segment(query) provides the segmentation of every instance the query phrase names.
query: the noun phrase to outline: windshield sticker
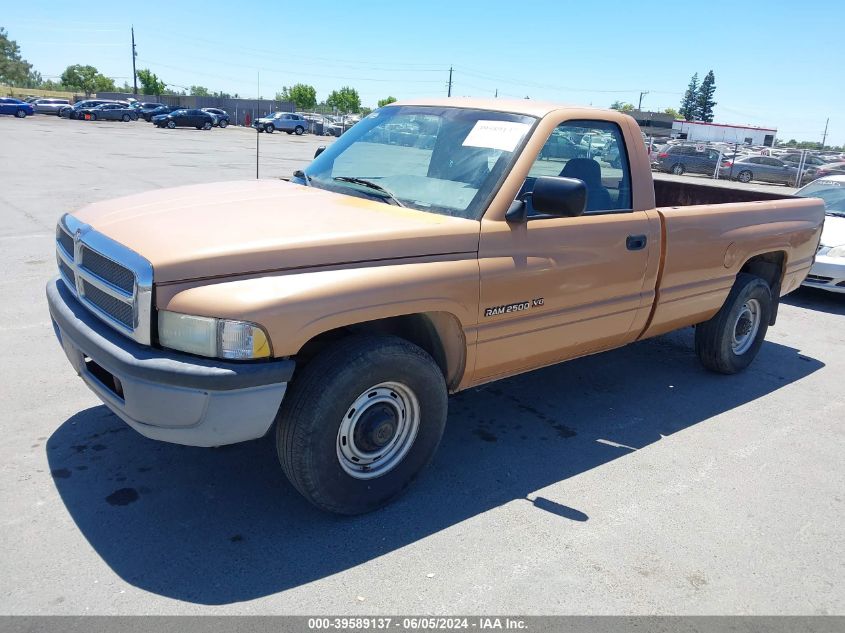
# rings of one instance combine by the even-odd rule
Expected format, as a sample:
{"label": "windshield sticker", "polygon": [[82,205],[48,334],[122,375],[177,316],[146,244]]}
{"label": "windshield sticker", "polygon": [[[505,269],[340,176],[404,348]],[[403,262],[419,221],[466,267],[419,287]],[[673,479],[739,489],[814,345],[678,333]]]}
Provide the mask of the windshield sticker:
{"label": "windshield sticker", "polygon": [[510,152],[514,151],[516,147],[531,127],[531,124],[527,123],[504,121],[478,120],[463,142],[463,146],[495,149]]}

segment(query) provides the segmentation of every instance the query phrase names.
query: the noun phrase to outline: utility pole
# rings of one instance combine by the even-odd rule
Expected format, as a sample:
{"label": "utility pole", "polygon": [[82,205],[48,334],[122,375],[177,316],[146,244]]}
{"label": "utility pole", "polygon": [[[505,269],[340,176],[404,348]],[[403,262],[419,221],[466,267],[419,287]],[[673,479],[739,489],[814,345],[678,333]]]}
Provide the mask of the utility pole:
{"label": "utility pole", "polygon": [[639,94],[639,101],[637,110],[641,112],[641,107],[643,96],[649,94],[649,91],[641,91]]}
{"label": "utility pole", "polygon": [[497,98],[498,96],[498,89],[495,89],[495,93],[494,98]]}
{"label": "utility pole", "polygon": [[454,68],[450,67],[449,74],[448,88],[447,97],[451,97],[452,83],[452,77],[453,69]]}
{"label": "utility pole", "polygon": [[825,145],[828,128],[829,120],[829,116],[826,121],[825,129],[823,134],[822,145],[822,149],[823,149]]}
{"label": "utility pole", "polygon": [[135,45],[134,34],[134,24],[131,28],[132,50],[133,81],[134,91],[134,96],[137,97],[138,93],[137,84],[136,61],[137,54]]}

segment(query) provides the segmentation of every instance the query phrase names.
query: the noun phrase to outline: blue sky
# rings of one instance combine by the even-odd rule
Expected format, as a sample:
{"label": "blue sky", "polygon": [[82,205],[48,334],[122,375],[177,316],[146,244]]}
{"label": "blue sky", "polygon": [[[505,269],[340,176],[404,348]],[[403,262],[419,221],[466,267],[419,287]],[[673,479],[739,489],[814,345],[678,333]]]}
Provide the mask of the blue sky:
{"label": "blue sky", "polygon": [[334,89],[347,84],[356,88],[367,106],[388,95],[404,98],[445,95],[449,66],[454,67],[452,95],[526,97],[606,107],[616,99],[635,103],[643,90],[643,108],[677,107],[691,75],[713,69],[716,77],[716,122],[776,126],[782,139],[820,140],[829,116],[828,143],[845,144],[845,87],[841,47],[845,34],[845,1],[819,0],[809,4],[786,0],[679,3],[580,0],[501,2],[414,1],[321,3],[188,1],[79,4],[71,1],[5,2],[0,22],[18,42],[26,59],[45,76],[58,76],[69,63],[92,64],[105,74],[131,83],[130,26],[135,26],[139,68],[148,67],[174,87],[197,85],[255,97],[259,72],[262,96],[271,97],[284,85],[302,82],[314,85],[321,101]]}

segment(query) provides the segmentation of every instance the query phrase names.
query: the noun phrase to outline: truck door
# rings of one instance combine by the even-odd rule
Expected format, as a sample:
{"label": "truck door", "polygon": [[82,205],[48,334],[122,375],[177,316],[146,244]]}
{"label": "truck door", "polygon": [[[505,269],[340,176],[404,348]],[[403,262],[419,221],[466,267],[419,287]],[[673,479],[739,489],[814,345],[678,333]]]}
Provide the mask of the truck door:
{"label": "truck door", "polygon": [[576,139],[588,133],[605,140],[603,148],[616,144],[620,151],[612,166],[601,151],[582,151],[577,158],[559,158],[545,147],[533,163],[519,195],[529,192],[538,176],[561,176],[582,179],[588,188],[587,210],[581,217],[541,217],[529,205],[527,222],[514,223],[483,218],[479,249],[481,299],[474,382],[479,382],[632,342],[645,323],[654,298],[653,277],[660,248],[660,221],[653,212],[632,210],[631,172],[625,138],[618,124],[611,121],[576,120],[559,124],[547,142],[559,142],[554,136]]}

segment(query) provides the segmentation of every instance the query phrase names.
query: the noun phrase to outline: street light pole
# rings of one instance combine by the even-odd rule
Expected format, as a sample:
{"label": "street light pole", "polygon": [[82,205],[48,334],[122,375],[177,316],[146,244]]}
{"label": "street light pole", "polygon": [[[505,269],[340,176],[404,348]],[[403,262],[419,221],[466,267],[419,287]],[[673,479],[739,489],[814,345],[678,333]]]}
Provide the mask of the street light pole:
{"label": "street light pole", "polygon": [[134,95],[137,99],[138,93],[137,84],[136,61],[137,54],[136,49],[134,37],[134,24],[131,28],[132,50],[133,81]]}

